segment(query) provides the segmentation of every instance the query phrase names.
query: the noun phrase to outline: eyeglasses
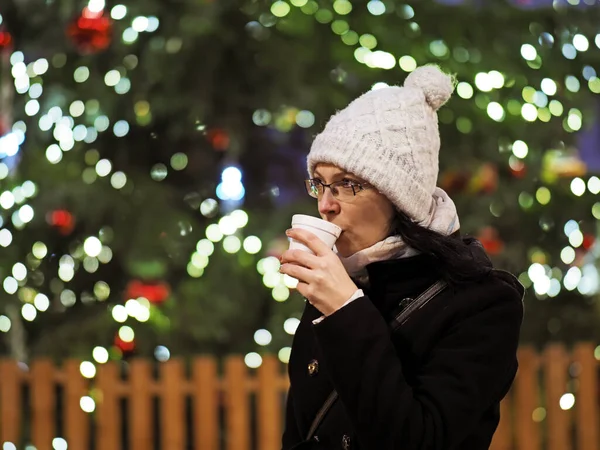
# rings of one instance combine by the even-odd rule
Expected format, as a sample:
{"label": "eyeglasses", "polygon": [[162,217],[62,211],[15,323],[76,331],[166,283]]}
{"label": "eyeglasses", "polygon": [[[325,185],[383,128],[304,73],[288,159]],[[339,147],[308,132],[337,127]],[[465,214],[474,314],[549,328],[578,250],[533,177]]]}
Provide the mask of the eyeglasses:
{"label": "eyeglasses", "polygon": [[358,193],[371,187],[371,185],[350,180],[343,180],[328,184],[323,183],[320,179],[309,179],[305,181],[306,188],[308,193],[311,197],[319,199],[324,195],[325,188],[329,188],[336,199],[342,202],[352,202]]}

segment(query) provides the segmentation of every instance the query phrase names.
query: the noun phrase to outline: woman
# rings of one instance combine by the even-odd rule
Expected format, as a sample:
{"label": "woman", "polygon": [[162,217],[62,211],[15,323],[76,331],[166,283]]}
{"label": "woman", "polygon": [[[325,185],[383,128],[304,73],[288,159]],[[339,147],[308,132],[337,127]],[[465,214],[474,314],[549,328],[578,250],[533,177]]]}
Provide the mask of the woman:
{"label": "woman", "polygon": [[[509,389],[517,370],[516,354],[522,317],[523,288],[511,274],[495,270],[477,240],[460,238],[457,212],[451,199],[436,186],[440,143],[436,112],[452,95],[454,81],[436,67],[424,66],[409,74],[403,87],[388,87],[367,92],[331,118],[322,133],[316,137],[308,157],[309,179],[306,183],[309,194],[317,198],[320,217],[343,228],[333,251],[311,233],[301,229],[287,230],[288,236],[306,244],[315,254],[292,249],[283,254],[281,272],[299,280],[297,289],[308,301],[294,339],[289,367],[290,383],[282,449],[445,450],[487,450],[499,421],[499,403]],[[414,300],[434,285],[441,289]]]}

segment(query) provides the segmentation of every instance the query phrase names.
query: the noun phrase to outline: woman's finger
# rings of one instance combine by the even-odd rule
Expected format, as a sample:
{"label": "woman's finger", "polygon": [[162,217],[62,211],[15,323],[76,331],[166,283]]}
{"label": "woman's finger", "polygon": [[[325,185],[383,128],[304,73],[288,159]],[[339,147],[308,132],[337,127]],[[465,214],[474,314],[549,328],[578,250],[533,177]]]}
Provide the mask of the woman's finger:
{"label": "woman's finger", "polygon": [[281,266],[280,271],[281,273],[289,275],[291,277],[296,278],[300,282],[309,283],[311,278],[312,271],[305,267],[290,263],[286,263]]}
{"label": "woman's finger", "polygon": [[305,298],[308,300],[309,285],[308,284],[303,282],[299,282],[296,287],[295,289]]}
{"label": "woman's finger", "polygon": [[315,268],[318,261],[318,257],[308,252],[301,250],[288,250],[283,253],[281,260],[282,263],[292,263],[303,266],[309,268]]}

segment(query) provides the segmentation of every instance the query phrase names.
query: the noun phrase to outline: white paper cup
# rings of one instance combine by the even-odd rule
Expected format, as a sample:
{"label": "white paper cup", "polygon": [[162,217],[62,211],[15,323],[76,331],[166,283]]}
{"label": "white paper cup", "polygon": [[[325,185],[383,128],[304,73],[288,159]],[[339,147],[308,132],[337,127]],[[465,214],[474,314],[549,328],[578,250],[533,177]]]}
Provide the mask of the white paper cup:
{"label": "white paper cup", "polygon": [[[299,228],[307,230],[314,234],[326,244],[332,250],[341,233],[341,228],[336,225],[321,219],[311,216],[300,214],[292,216],[292,228]],[[313,253],[309,248],[302,243],[293,239],[290,239],[290,245],[289,249],[298,249],[312,253]]]}

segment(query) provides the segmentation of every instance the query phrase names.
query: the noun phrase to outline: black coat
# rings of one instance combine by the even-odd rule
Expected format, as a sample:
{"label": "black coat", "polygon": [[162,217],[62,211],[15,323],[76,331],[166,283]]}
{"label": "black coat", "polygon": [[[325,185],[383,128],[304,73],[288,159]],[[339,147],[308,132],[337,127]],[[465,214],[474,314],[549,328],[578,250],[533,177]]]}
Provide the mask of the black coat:
{"label": "black coat", "polygon": [[[448,288],[413,314],[392,337],[387,324],[402,299],[416,297],[441,276],[433,268],[431,257],[422,255],[404,259],[374,263],[367,267],[372,288],[364,290],[366,295],[335,312],[316,326],[311,322],[322,314],[308,302],[295,336],[288,370],[291,384],[288,396],[283,450],[335,449],[390,450],[487,450],[499,421],[499,403],[509,389],[517,371],[516,355],[523,312],[523,288],[513,275],[493,269],[480,244],[470,239],[469,247],[474,258],[489,270],[478,282]],[[305,437],[318,410],[335,387],[340,397],[323,420],[313,440],[305,441]]]}

